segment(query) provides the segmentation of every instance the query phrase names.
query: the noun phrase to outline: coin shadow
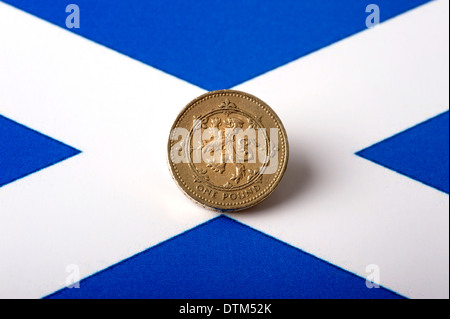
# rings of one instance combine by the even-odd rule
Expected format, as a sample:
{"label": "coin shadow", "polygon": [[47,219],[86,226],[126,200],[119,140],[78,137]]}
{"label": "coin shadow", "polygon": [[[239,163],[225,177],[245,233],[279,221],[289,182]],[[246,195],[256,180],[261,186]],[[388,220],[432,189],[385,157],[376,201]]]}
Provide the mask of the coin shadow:
{"label": "coin shadow", "polygon": [[293,153],[291,148],[291,153],[289,159],[287,168],[283,178],[278,186],[270,196],[261,203],[239,213],[240,214],[254,214],[272,210],[275,208],[282,209],[285,205],[289,205],[293,201],[304,194],[312,183],[314,175],[311,164],[308,160],[297,152]]}

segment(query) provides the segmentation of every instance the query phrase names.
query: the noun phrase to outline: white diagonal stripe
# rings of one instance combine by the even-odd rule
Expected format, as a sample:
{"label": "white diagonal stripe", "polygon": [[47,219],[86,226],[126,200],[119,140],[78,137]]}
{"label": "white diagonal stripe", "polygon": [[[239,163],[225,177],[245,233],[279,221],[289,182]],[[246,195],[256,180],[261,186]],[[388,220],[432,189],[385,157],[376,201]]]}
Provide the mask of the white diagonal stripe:
{"label": "white diagonal stripe", "polygon": [[65,286],[67,264],[78,264],[84,277],[182,232],[217,215],[193,204],[181,193],[171,179],[166,162],[166,146],[170,128],[178,113],[187,102],[205,92],[192,85],[4,4],[0,3],[0,114],[81,150],[81,154],[34,174],[0,188],[0,297],[26,297],[39,298]]}
{"label": "white diagonal stripe", "polygon": [[236,88],[259,96],[274,108],[285,124],[289,139],[291,155],[286,176],[272,197],[249,211],[232,217],[361,276],[366,276],[366,265],[377,264],[381,271],[381,284],[408,297],[448,298],[449,286],[449,237],[448,195],[354,155],[358,151],[445,111],[449,105],[448,1],[435,1],[391,20],[373,29],[365,31],[241,85]]}

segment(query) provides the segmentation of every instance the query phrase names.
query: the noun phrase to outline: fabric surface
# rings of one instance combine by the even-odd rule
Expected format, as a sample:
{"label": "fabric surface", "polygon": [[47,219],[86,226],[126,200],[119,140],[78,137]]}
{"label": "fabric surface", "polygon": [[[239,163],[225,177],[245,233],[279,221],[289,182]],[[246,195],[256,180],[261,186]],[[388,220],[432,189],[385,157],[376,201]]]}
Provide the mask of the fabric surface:
{"label": "fabric surface", "polygon": [[[448,1],[377,1],[381,24],[369,29],[365,21],[371,18],[370,1],[131,1],[78,0],[80,28],[67,28],[68,1],[7,0],[0,3],[0,298],[434,298],[449,298],[449,231],[448,162],[449,12]],[[287,172],[277,190],[266,201],[242,213],[220,215],[195,205],[181,193],[172,180],[166,162],[167,137],[173,121],[186,103],[209,90],[231,88],[254,94],[269,104],[283,121],[289,138],[290,156]],[[79,280],[79,288],[67,288]]]}

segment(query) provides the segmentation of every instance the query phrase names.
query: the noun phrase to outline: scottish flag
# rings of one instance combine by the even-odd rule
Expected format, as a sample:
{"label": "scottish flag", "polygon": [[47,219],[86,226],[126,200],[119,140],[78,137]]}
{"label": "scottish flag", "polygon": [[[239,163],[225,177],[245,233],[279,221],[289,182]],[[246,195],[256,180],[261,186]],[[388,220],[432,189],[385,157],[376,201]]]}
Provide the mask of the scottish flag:
{"label": "scottish flag", "polygon": [[[171,1],[42,0],[0,0],[0,298],[8,298],[346,298],[449,298],[449,2],[445,0],[321,0]],[[290,156],[287,171],[279,187],[265,202],[240,213],[220,214],[203,209],[186,198],[173,182],[166,162],[169,131],[180,110],[192,99],[210,90],[233,88],[257,96],[268,103],[282,119],[289,138]]]}

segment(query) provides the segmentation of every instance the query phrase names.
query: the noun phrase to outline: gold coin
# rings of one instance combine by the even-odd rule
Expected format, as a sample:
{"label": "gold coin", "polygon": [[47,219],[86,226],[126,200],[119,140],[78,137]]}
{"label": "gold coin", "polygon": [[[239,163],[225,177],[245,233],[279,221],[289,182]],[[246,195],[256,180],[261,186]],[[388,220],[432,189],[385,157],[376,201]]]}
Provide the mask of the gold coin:
{"label": "gold coin", "polygon": [[233,90],[221,90],[207,93],[190,102],[181,112],[173,124],[168,141],[168,160],[171,173],[174,179],[183,192],[194,201],[204,207],[223,212],[241,210],[257,204],[268,197],[281,181],[287,166],[289,149],[286,132],[279,118],[267,104],[250,94]]}

